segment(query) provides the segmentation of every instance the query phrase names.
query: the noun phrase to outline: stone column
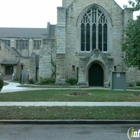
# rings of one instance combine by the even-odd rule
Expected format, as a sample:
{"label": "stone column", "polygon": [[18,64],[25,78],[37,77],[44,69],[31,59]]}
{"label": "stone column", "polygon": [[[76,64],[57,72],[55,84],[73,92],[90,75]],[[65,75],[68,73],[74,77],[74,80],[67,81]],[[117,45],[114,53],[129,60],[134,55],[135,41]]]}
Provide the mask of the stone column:
{"label": "stone column", "polygon": [[80,58],[79,63],[79,72],[78,81],[78,85],[82,85],[87,86],[88,84],[86,76],[86,71],[87,73],[86,68],[87,61],[84,60],[86,59]]}
{"label": "stone column", "polygon": [[29,49],[28,50],[29,52],[28,53],[30,57],[33,51],[33,39],[29,39]]}
{"label": "stone column", "polygon": [[56,61],[56,84],[61,84],[65,83],[65,55],[66,39],[66,30],[65,32],[66,28],[65,30],[66,26],[65,28],[66,24],[66,9],[63,7],[58,7],[57,10],[57,29],[56,33],[57,43]]}
{"label": "stone column", "polygon": [[41,49],[39,61],[39,77],[42,78],[51,78],[52,72],[51,57],[52,54],[53,56],[52,51],[52,49],[53,47],[51,42],[52,41],[44,37],[43,39],[42,37],[43,43],[43,48]]}

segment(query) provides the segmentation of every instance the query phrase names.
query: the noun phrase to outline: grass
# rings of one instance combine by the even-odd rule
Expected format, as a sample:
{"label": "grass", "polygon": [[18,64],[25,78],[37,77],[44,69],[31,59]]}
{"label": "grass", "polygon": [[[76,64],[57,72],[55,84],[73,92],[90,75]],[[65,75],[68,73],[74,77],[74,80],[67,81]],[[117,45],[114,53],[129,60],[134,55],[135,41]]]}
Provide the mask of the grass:
{"label": "grass", "polygon": [[[90,89],[84,90],[76,90],[72,89],[70,90],[42,90],[17,92],[12,93],[8,93],[0,94],[0,101],[86,101],[95,102],[99,102],[116,101],[114,102],[121,101],[135,101],[139,102],[140,100],[140,94],[136,95],[134,93],[136,92],[130,91],[125,91],[127,92],[121,91],[114,91],[110,92],[109,90],[88,90]],[[76,95],[78,96],[72,95],[68,95],[71,93],[76,91],[77,92],[86,92],[90,94],[91,95]]]}
{"label": "grass", "polygon": [[121,120],[129,119],[131,120],[140,119],[140,107],[0,107],[0,119],[21,119],[19,120],[28,119],[34,119],[32,120],[39,119],[123,119]]}
{"label": "grass", "polygon": [[4,86],[8,85],[10,83],[4,82]]}

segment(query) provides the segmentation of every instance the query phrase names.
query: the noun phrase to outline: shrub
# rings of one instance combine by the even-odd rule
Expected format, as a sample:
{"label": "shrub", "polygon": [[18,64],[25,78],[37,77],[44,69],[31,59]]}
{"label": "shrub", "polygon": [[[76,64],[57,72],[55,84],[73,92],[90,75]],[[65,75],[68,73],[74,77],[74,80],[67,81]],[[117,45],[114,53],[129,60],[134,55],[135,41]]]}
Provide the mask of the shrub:
{"label": "shrub", "polygon": [[55,78],[41,78],[40,82],[38,83],[41,85],[48,85],[46,84],[51,85],[55,84]]}
{"label": "shrub", "polygon": [[0,92],[3,87],[4,83],[2,78],[0,78]]}
{"label": "shrub", "polygon": [[137,81],[136,84],[136,86],[140,86],[140,81]]}
{"label": "shrub", "polygon": [[71,85],[76,85],[77,84],[77,80],[73,78],[69,78],[71,79],[67,79],[66,82],[67,83]]}
{"label": "shrub", "polygon": [[130,87],[134,87],[134,85],[130,83],[129,86]]}
{"label": "shrub", "polygon": [[33,79],[29,79],[29,84],[35,84],[35,81]]}

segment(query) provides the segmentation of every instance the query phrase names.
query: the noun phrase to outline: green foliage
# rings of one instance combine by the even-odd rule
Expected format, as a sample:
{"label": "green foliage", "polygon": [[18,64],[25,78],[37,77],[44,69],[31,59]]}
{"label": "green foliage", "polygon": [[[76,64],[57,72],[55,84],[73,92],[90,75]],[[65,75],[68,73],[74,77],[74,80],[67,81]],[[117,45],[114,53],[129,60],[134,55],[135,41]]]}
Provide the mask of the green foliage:
{"label": "green foliage", "polygon": [[29,79],[29,84],[35,84],[35,83],[34,79]]}
{"label": "green foliage", "polygon": [[125,31],[125,35],[124,42],[122,46],[122,51],[126,52],[126,54],[124,60],[127,66],[130,67],[132,66],[140,68],[140,53],[139,55],[140,49],[140,16],[138,16],[138,19],[134,21],[133,20],[129,21],[128,27],[127,27]]}
{"label": "green foliage", "polygon": [[133,10],[134,11],[139,11],[140,9],[140,0],[128,0],[129,5],[124,5],[124,8],[128,8]]}
{"label": "green foliage", "polygon": [[136,86],[140,86],[140,81],[137,81],[136,84]]}
{"label": "green foliage", "polygon": [[77,80],[73,78],[69,78],[71,79],[67,79],[66,82],[67,83],[71,85],[76,85],[77,84]]}
{"label": "green foliage", "polygon": [[55,78],[41,78],[39,84],[42,85],[54,85],[55,83]]}
{"label": "green foliage", "polygon": [[4,83],[2,78],[0,78],[0,92],[3,87]]}
{"label": "green foliage", "polygon": [[128,86],[131,87],[135,86],[134,85],[130,83]]}
{"label": "green foliage", "polygon": [[139,11],[140,9],[140,0],[130,0],[128,1],[129,3],[132,7],[134,11]]}
{"label": "green foliage", "polygon": [[[140,54],[139,56],[140,48],[140,14],[135,21],[133,20],[129,21],[129,23],[126,29],[125,30],[125,37],[124,42],[122,46],[122,51],[126,52],[126,55],[124,60],[127,66],[130,67],[132,66],[140,68]],[[129,5],[125,6],[125,8],[128,8],[134,11],[139,11],[140,9],[140,0],[128,0]]]}

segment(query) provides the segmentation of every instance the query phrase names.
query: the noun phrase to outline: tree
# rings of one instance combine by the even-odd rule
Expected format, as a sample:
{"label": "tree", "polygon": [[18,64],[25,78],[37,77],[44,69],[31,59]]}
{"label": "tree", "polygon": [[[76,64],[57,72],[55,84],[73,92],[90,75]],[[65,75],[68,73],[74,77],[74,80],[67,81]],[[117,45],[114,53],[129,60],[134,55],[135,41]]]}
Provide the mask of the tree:
{"label": "tree", "polygon": [[[131,20],[128,22],[128,26],[126,28],[124,32],[125,36],[124,39],[124,43],[122,45],[122,51],[126,52],[125,55],[125,56],[124,60],[127,66],[130,67],[132,66],[137,67],[140,69],[140,15],[138,15],[136,20]],[[134,0],[136,1],[129,0],[129,4],[130,4],[133,11],[137,11],[140,10],[140,0]]]}
{"label": "tree", "polygon": [[129,6],[128,5],[124,5],[124,8],[130,8],[134,10],[132,11],[139,11],[140,9],[140,0],[128,0]]}

